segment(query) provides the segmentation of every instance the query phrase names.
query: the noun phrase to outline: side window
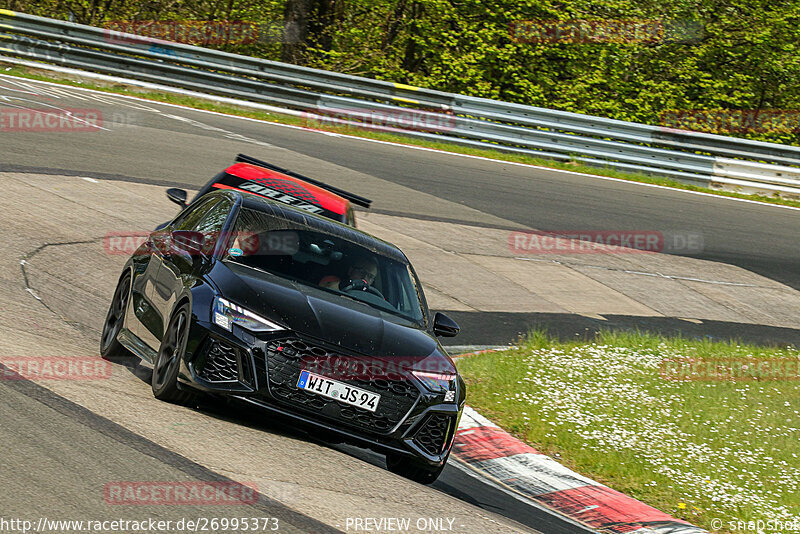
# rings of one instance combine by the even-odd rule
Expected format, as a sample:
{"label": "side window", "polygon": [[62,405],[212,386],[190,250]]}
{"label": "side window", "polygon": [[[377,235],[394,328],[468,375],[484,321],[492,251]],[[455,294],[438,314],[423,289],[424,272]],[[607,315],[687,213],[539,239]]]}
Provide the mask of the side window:
{"label": "side window", "polygon": [[193,228],[215,204],[214,199],[208,199],[201,202],[197,205],[179,214],[173,223],[172,222],[174,230],[192,230]]}
{"label": "side window", "polygon": [[177,238],[189,242],[192,248],[198,248],[206,254],[212,254],[216,244],[233,204],[228,198],[221,199],[209,199],[185,214],[181,215],[180,219],[176,221],[173,231],[182,236]]}
{"label": "side window", "polygon": [[203,245],[203,250],[210,254],[212,253],[217,242],[220,238],[221,231],[229,215],[233,204],[229,199],[224,198],[216,202],[212,202],[209,209],[204,211],[204,213],[198,222],[193,227],[189,229],[202,235]]}
{"label": "side window", "polygon": [[213,232],[217,234],[221,231],[232,207],[232,203],[229,199],[225,198],[214,204],[212,204],[211,208],[205,213],[193,229],[199,232]]}

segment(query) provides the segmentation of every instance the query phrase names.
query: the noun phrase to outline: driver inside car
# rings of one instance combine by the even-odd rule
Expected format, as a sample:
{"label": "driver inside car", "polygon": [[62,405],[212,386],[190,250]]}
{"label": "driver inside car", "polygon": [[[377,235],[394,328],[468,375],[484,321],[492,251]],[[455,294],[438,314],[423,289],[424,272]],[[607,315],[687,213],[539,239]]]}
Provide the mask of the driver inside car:
{"label": "driver inside car", "polygon": [[361,258],[354,261],[347,271],[347,276],[345,280],[341,280],[338,276],[332,275],[325,276],[320,280],[318,285],[329,289],[338,290],[355,284],[357,289],[360,284],[365,291],[375,280],[378,270],[377,264],[374,259]]}

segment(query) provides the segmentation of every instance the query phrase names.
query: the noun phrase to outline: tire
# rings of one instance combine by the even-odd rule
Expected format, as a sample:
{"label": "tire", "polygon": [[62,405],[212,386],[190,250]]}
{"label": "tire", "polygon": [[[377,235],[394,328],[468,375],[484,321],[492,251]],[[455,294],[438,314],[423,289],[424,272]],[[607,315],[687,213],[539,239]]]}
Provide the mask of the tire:
{"label": "tire", "polygon": [[129,351],[119,343],[118,336],[121,330],[125,315],[130,294],[131,278],[131,274],[127,273],[119,281],[106,317],[101,337],[100,348],[100,354],[105,359],[121,356],[131,355]]}
{"label": "tire", "polygon": [[160,400],[177,404],[188,404],[195,396],[190,392],[179,389],[177,379],[181,361],[185,352],[188,335],[189,309],[188,304],[182,304],[173,314],[163,338],[154,364],[151,384],[154,397]]}
{"label": "tire", "polygon": [[403,456],[389,454],[386,458],[387,469],[391,472],[422,484],[430,484],[436,481],[444,468],[446,464],[446,460],[438,467],[434,467],[423,463],[417,460]]}

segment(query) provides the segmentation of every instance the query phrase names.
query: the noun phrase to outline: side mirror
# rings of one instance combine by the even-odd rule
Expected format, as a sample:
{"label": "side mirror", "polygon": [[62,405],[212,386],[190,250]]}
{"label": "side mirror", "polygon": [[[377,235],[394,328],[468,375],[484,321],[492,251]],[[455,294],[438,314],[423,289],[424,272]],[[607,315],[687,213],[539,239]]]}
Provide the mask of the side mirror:
{"label": "side mirror", "polygon": [[456,322],[446,315],[440,312],[435,313],[433,323],[433,331],[436,336],[445,337],[455,337],[460,331],[460,327]]}
{"label": "side mirror", "polygon": [[166,192],[167,198],[171,201],[177,204],[183,208],[187,206],[186,202],[187,198],[187,193],[185,190],[177,188],[169,188]]}

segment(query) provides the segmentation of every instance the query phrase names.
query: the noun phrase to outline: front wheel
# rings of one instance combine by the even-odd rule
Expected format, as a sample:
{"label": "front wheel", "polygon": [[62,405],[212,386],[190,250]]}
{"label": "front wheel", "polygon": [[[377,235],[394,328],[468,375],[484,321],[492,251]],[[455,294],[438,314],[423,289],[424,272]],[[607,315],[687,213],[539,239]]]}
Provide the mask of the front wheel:
{"label": "front wheel", "polygon": [[192,393],[178,389],[177,378],[181,361],[185,352],[188,335],[189,306],[184,303],[174,314],[164,335],[154,365],[151,386],[155,398],[164,401],[179,404],[188,403],[193,397]]}
{"label": "front wheel", "polygon": [[414,459],[399,455],[389,454],[386,458],[387,469],[391,472],[422,484],[430,484],[436,481],[446,464],[446,459],[441,466],[436,467],[430,466]]}

